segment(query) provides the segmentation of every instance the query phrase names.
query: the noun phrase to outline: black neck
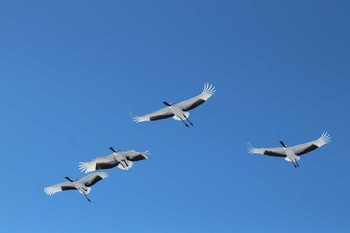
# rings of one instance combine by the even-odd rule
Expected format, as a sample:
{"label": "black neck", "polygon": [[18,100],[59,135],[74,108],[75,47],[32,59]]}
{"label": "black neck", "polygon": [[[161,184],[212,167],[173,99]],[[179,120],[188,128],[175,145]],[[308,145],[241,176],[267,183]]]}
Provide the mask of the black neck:
{"label": "black neck", "polygon": [[67,176],[68,177],[63,177],[66,179],[70,181],[71,182],[73,182],[73,180],[72,180]]}
{"label": "black neck", "polygon": [[165,101],[162,103],[165,104],[166,106],[170,106],[172,105]]}
{"label": "black neck", "polygon": [[286,147],[286,145],[282,142],[284,141],[280,141],[280,143],[285,149]]}

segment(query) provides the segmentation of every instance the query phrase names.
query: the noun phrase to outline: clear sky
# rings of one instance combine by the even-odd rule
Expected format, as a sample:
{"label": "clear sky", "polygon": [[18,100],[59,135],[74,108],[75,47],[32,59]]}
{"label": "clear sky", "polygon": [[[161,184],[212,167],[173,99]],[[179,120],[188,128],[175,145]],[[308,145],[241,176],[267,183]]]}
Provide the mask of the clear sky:
{"label": "clear sky", "polygon": [[[300,232],[335,233],[350,232],[349,216],[350,198],[349,168],[350,164],[349,143],[350,58],[349,1],[332,1],[310,0],[282,1],[274,0],[202,1],[13,1],[5,0],[0,3],[0,137],[1,153],[0,232],[12,233],[113,232],[134,233],[139,232],[162,233]],[[120,149],[150,150],[151,160],[138,162],[127,172],[117,168],[105,170],[111,176],[96,184],[89,195],[92,204],[76,191],[61,192],[51,196],[44,195],[43,188],[64,181],[63,177],[80,178],[85,175],[78,170],[78,162],[109,154],[109,146]],[[135,124],[131,117],[145,114],[163,107],[162,101],[177,102],[200,94],[205,82],[213,84],[218,91],[209,101],[191,112],[192,128],[188,128],[173,119]],[[247,154],[247,141],[258,147],[276,147],[281,139],[289,146],[317,139],[324,130],[332,135],[331,143],[302,157],[298,170],[281,158]]]}

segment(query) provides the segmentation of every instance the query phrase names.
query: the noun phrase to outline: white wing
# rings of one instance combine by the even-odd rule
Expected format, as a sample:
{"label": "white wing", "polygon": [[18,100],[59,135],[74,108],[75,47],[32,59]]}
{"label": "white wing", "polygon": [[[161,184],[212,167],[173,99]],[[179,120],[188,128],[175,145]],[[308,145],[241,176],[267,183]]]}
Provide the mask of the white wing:
{"label": "white wing", "polygon": [[71,190],[76,189],[73,183],[71,182],[62,182],[64,183],[60,183],[49,187],[44,188],[44,192],[48,195],[52,195],[58,192],[67,190]]}
{"label": "white wing", "polygon": [[327,132],[324,132],[319,139],[306,143],[294,146],[291,147],[291,148],[297,156],[298,155],[302,155],[314,150],[330,142],[331,137],[330,136]]}
{"label": "white wing", "polygon": [[103,169],[107,169],[112,168],[118,165],[118,163],[115,159],[113,154],[111,154],[111,155],[99,157],[89,162],[80,162],[79,167],[82,173],[83,171],[86,173],[97,170]]}
{"label": "white wing", "polygon": [[250,143],[247,143],[248,147],[248,152],[252,154],[260,154],[270,156],[280,157],[284,157],[286,156],[285,152],[283,148],[257,148],[253,147]]}
{"label": "white wing", "polygon": [[108,175],[108,174],[104,172],[98,172],[91,174],[84,177],[79,180],[86,185],[88,187],[92,186],[93,185],[99,181],[109,176]]}
{"label": "white wing", "polygon": [[134,122],[138,122],[136,123],[147,121],[153,121],[163,119],[165,119],[173,116],[173,114],[170,109],[171,108],[167,107],[156,111],[142,116],[138,116],[133,118]]}
{"label": "white wing", "polygon": [[202,104],[212,96],[215,92],[216,91],[214,87],[208,83],[206,83],[205,85],[204,83],[204,88],[202,92],[202,93],[197,96],[187,100],[181,102],[177,104],[183,111],[188,111],[195,108],[200,105]]}
{"label": "white wing", "polygon": [[133,162],[136,161],[147,159],[149,158],[149,153],[148,151],[142,152],[137,151],[133,150],[128,150],[130,151],[124,151],[122,152],[128,160],[133,161]]}

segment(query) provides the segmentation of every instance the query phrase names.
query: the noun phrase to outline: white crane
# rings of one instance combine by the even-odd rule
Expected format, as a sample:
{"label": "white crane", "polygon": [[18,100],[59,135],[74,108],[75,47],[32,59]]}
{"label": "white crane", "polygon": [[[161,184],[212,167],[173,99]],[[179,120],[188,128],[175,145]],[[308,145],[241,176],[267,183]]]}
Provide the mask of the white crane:
{"label": "white crane", "polygon": [[71,180],[68,176],[63,178],[65,178],[70,182],[65,182],[61,183],[48,187],[44,188],[44,192],[48,195],[52,195],[58,192],[68,190],[77,190],[86,197],[89,202],[91,202],[91,201],[87,196],[87,195],[91,190],[90,186],[94,185],[95,184],[99,181],[109,176],[108,175],[108,174],[104,172],[95,172],[97,173],[90,174],[80,179]]}
{"label": "white crane", "polygon": [[257,148],[253,147],[249,142],[248,144],[249,148],[248,149],[249,153],[254,154],[261,154],[269,156],[281,157],[285,157],[285,160],[293,163],[294,167],[299,167],[298,161],[300,160],[300,156],[316,149],[330,142],[331,137],[330,136],[327,132],[324,132],[321,136],[321,137],[316,140],[302,144],[301,144],[294,146],[286,146],[283,141],[280,141],[282,148]]}
{"label": "white crane", "polygon": [[85,171],[85,173],[97,170],[103,169],[107,169],[112,168],[117,166],[121,169],[123,170],[127,170],[131,168],[133,164],[133,162],[141,160],[148,159],[149,155],[148,151],[142,152],[137,151],[133,150],[124,151],[122,150],[117,150],[117,151],[112,147],[109,148],[113,153],[109,155],[96,158],[89,162],[80,162],[79,168],[82,172]]}
{"label": "white crane", "polygon": [[202,104],[212,96],[215,92],[215,88],[207,83],[205,83],[202,93],[197,96],[179,103],[173,103],[171,104],[165,101],[162,103],[169,107],[167,107],[151,113],[147,114],[143,116],[134,117],[134,122],[153,121],[163,119],[171,117],[176,120],[180,120],[188,127],[190,126],[184,121],[186,120],[193,126],[192,122],[188,118],[190,114],[188,111],[193,109]]}

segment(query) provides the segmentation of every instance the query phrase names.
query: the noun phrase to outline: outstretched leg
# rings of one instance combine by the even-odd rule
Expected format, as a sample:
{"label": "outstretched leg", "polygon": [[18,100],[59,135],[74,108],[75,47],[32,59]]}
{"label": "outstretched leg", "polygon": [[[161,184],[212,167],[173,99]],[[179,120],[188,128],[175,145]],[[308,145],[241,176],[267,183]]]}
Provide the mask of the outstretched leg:
{"label": "outstretched leg", "polygon": [[187,124],[186,123],[183,119],[180,118],[181,120],[185,125],[186,126],[189,128],[189,125]]}
{"label": "outstretched leg", "polygon": [[299,166],[299,165],[297,161],[297,159],[295,162],[297,166],[298,168]]}
{"label": "outstretched leg", "polygon": [[122,160],[125,164],[125,168],[129,167],[128,166],[128,162],[127,164],[126,160]]}
{"label": "outstretched leg", "polygon": [[91,202],[91,201],[85,193],[84,191],[83,193],[85,197],[86,197],[89,202]]}
{"label": "outstretched leg", "polygon": [[124,160],[122,160],[118,163],[120,163],[125,170],[126,168],[126,166],[122,163],[124,162],[126,164]]}
{"label": "outstretched leg", "polygon": [[191,124],[192,127],[193,125],[193,123],[184,115],[183,115],[186,120]]}

